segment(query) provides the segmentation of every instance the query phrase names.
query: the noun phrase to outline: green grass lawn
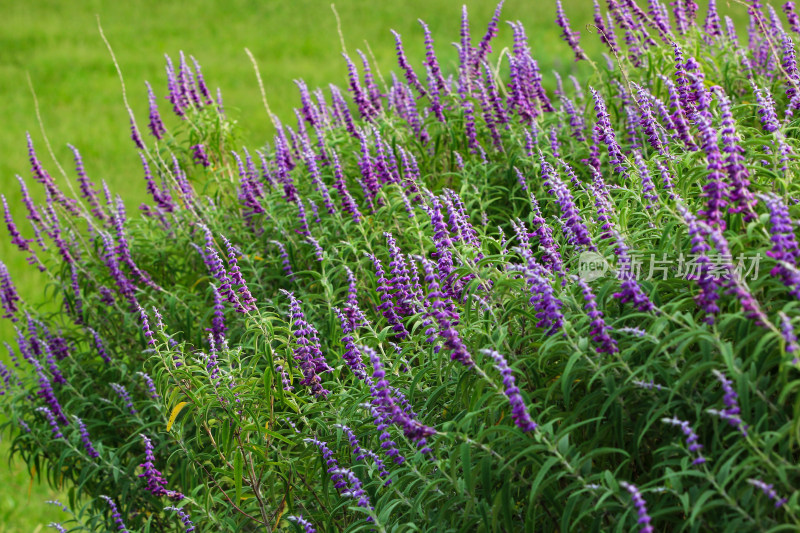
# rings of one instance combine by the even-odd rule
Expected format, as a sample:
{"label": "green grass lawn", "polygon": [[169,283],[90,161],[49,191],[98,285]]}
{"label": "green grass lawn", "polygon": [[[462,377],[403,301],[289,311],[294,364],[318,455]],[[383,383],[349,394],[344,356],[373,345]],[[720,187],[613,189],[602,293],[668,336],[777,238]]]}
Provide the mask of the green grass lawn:
{"label": "green grass lawn", "polygon": [[[0,191],[7,197],[19,224],[26,229],[15,174],[29,177],[25,133],[31,132],[41,160],[58,182],[65,183],[46,151],[28,84],[29,78],[37,94],[43,123],[55,155],[72,180],[72,157],[66,143],[74,144],[82,153],[90,178],[107,181],[113,193],[122,194],[131,212],[146,197],[139,158],[131,140],[117,73],[97,28],[98,15],[125,77],[130,102],[135,111],[144,136],[147,122],[147,99],[144,80],[149,80],[158,94],[163,116],[170,114],[165,95],[164,53],[176,60],[181,49],[201,62],[206,80],[213,89],[221,87],[228,114],[238,118],[248,147],[256,148],[271,140],[271,126],[262,105],[254,73],[244,48],[249,48],[259,63],[270,105],[282,120],[295,120],[290,110],[299,103],[293,79],[303,78],[312,89],[332,82],[346,88],[346,71],[336,24],[329,1],[297,0],[291,2],[230,0],[226,2],[199,0],[118,2],[95,0],[76,2],[39,0],[31,2],[5,2],[2,9],[3,25],[0,44]],[[453,72],[460,24],[461,3],[442,0],[408,0],[401,3],[348,1],[337,2],[346,48],[355,59],[356,49],[370,47],[384,76],[396,68],[392,28],[402,34],[408,56],[415,67],[420,67],[424,54],[423,37],[418,17],[430,24],[444,70]],[[521,20],[527,29],[532,49],[545,73],[557,68],[563,76],[576,67],[555,23],[555,6],[548,1],[506,0],[495,50],[510,45],[511,32],[505,20]],[[30,531],[64,515],[42,501],[54,496],[50,490],[31,483],[24,467],[14,464],[0,467],[0,532]],[[44,302],[47,278],[26,265],[23,256],[11,248],[6,231],[0,230],[0,259],[7,264],[26,301]],[[564,6],[587,51],[601,65],[599,36],[589,34],[584,26],[593,18],[589,0],[564,0]],[[468,5],[474,42],[481,38],[495,6],[491,1],[469,1]],[[0,340],[10,340],[13,330],[5,320],[0,325]],[[0,445],[0,457],[6,458],[8,446]],[[32,191],[41,199],[38,188],[29,182]]]}

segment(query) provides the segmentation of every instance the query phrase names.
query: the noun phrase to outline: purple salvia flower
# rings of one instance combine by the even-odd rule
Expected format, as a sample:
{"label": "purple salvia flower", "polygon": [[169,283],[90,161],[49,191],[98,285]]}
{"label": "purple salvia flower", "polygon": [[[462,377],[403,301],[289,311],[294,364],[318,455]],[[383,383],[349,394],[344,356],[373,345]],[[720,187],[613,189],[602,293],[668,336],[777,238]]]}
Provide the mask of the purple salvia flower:
{"label": "purple salvia flower", "polygon": [[775,109],[775,104],[768,89],[762,89],[757,86],[751,80],[751,82],[758,106],[758,112],[764,131],[771,133],[778,131],[780,126]]}
{"label": "purple salvia flower", "polygon": [[166,496],[171,500],[178,501],[184,499],[184,495],[176,491],[167,490],[166,487],[167,482],[163,477],[160,471],[155,468],[154,463],[155,459],[154,454],[154,448],[151,440],[145,434],[140,434],[145,444],[145,462],[137,466],[145,470],[137,477],[144,478],[147,484],[147,490],[157,497]]}
{"label": "purple salvia flower", "polygon": [[322,262],[325,256],[324,251],[320,244],[316,239],[309,235],[306,237],[306,241],[311,244],[314,250],[315,257],[317,261]]}
{"label": "purple salvia flower", "polygon": [[726,154],[724,162],[724,168],[729,178],[728,195],[730,202],[729,213],[742,213],[745,221],[751,220],[756,216],[753,207],[756,201],[750,188],[749,171],[745,165],[744,148],[740,145],[740,141],[735,128],[735,124],[730,107],[730,100],[722,89],[716,91],[721,117],[721,124],[720,135],[722,143],[722,152]]}
{"label": "purple salvia flower", "polygon": [[98,354],[105,363],[109,364],[111,363],[111,359],[108,354],[101,338],[95,330],[91,328],[87,328],[92,335],[93,336],[94,344]]}
{"label": "purple salvia flower", "polygon": [[158,110],[156,98],[151,86],[146,80],[145,84],[147,88],[149,101],[149,121],[148,125],[151,133],[157,140],[161,140],[166,131]]}
{"label": "purple salvia flower", "polygon": [[733,382],[722,373],[714,368],[713,373],[721,383],[724,392],[723,401],[725,408],[721,411],[713,409],[707,409],[709,413],[716,415],[725,420],[731,425],[735,427],[746,437],[748,426],[746,426],[740,416],[741,411],[737,400],[738,396],[733,387]]}
{"label": "purple salvia flower", "polygon": [[492,350],[480,350],[485,354],[489,356],[494,360],[496,369],[501,373],[503,378],[504,394],[507,397],[512,408],[512,419],[517,426],[524,432],[535,430],[538,426],[531,418],[526,405],[515,382],[512,370],[508,365],[507,361],[499,352]]}
{"label": "purple salvia flower", "polygon": [[195,531],[194,525],[189,514],[181,508],[169,506],[164,508],[165,511],[172,511],[176,512],[183,526],[185,533],[189,533]]}
{"label": "purple salvia flower", "polygon": [[639,533],[654,533],[654,528],[650,525],[651,517],[649,516],[645,501],[638,488],[634,485],[624,481],[619,484],[630,493],[635,507],[637,511],[637,524],[640,526]]}
{"label": "purple salvia flower", "polygon": [[252,296],[241,274],[237,258],[237,251],[229,241],[223,236],[221,236],[228,253],[228,275],[230,276],[231,282],[239,296],[236,299],[237,312],[244,313],[257,309],[255,305],[256,300]]}
{"label": "purple salvia flower", "polygon": [[637,92],[637,99],[640,116],[638,123],[642,132],[647,136],[648,141],[656,152],[662,155],[666,156],[666,150],[662,142],[658,132],[658,125],[652,114],[650,96],[645,88],[632,83],[633,87]]}
{"label": "purple salvia flower", "polygon": [[17,304],[20,300],[17,290],[11,279],[6,265],[0,260],[0,305],[3,309],[3,313],[2,318],[9,318],[13,323],[19,319],[15,316],[19,309]]}
{"label": "purple salvia flower", "polygon": [[282,388],[285,391],[293,391],[294,387],[292,386],[288,375],[286,371],[282,365],[278,364],[275,367],[276,372],[278,372],[281,378]]}
{"label": "purple salvia flower", "polygon": [[289,256],[284,245],[277,241],[270,241],[271,243],[276,245],[279,249],[280,255],[282,262],[282,268],[284,273],[289,280],[290,281],[294,281],[295,277],[291,267],[291,263],[289,259]]}
{"label": "purple salvia flower", "polygon": [[209,158],[206,152],[203,144],[196,144],[190,147],[192,151],[192,159],[195,163],[207,168],[211,166]]}
{"label": "purple salvia flower", "polygon": [[291,515],[286,517],[288,520],[296,523],[303,528],[303,533],[316,533],[316,529],[314,528],[312,523],[307,520],[300,515],[295,516]]}
{"label": "purple salvia flower", "polygon": [[52,522],[48,524],[48,527],[56,529],[59,533],[68,533],[67,529],[60,524],[61,523]]}
{"label": "purple salvia flower", "polygon": [[136,123],[132,117],[130,119],[131,138],[138,149],[145,150],[145,147],[142,140]]}
{"label": "purple salvia flower", "polygon": [[73,145],[67,145],[73,152],[76,169],[81,195],[89,204],[91,208],[91,212],[98,220],[105,221],[107,218],[100,205],[97,197],[97,193],[94,189],[94,184],[88,179],[80,153]]}
{"label": "purple salvia flower", "polygon": [[720,311],[717,302],[719,298],[718,290],[720,285],[719,281],[709,274],[711,262],[707,253],[711,248],[706,241],[706,237],[712,229],[707,225],[701,225],[695,216],[683,206],[679,204],[678,209],[688,227],[688,234],[691,240],[691,253],[696,256],[694,263],[696,267],[687,272],[687,279],[695,279],[701,291],[695,298],[698,305],[706,314],[705,321],[710,324],[714,324],[714,315]]}
{"label": "purple salvia flower", "polygon": [[662,418],[662,422],[673,426],[680,427],[683,433],[686,438],[685,441],[688,450],[692,455],[696,454],[696,458],[692,461],[692,465],[698,465],[706,462],[706,458],[701,455],[700,451],[703,447],[703,445],[698,443],[699,438],[687,421],[683,421],[675,417],[671,418]]}
{"label": "purple salvia flower", "polygon": [[563,272],[562,260],[559,252],[558,247],[553,238],[552,230],[548,225],[543,217],[535,196],[532,192],[529,196],[533,213],[533,218],[532,222],[533,228],[533,233],[539,240],[539,245],[544,251],[544,262],[555,272]]}
{"label": "purple salvia flower", "polygon": [[173,212],[175,209],[171,196],[167,190],[159,190],[154,182],[148,162],[144,153],[140,153],[141,160],[144,170],[144,175],[148,191],[151,195],[159,208],[169,213]]}
{"label": "purple salvia flower", "polygon": [[341,327],[345,335],[342,340],[345,346],[345,351],[342,357],[355,376],[362,380],[366,377],[365,368],[366,368],[362,361],[361,354],[352,335],[353,331],[347,316],[337,307],[332,308],[340,321]]}
{"label": "purple salvia flower", "polygon": [[[37,181],[43,185],[48,195],[52,197],[54,201],[63,206],[66,211],[71,215],[77,217],[81,217],[81,214],[74,199],[67,199],[44,168],[36,155],[30,134],[26,134],[27,138],[29,158],[32,173]],[[22,192],[26,195],[26,190]]]}
{"label": "purple salvia flower", "polygon": [[122,515],[121,515],[115,502],[109,497],[105,495],[101,495],[100,498],[104,499],[108,504],[112,512],[112,518],[114,521],[118,532],[123,533],[129,533],[122,519]]}
{"label": "purple salvia flower", "polygon": [[[432,325],[426,332],[428,336],[427,342],[434,342],[435,338],[432,334],[438,330],[432,326],[434,320],[438,327],[439,336],[444,340],[444,346],[451,350],[451,360],[457,360],[468,368],[473,366],[474,362],[463,341],[454,326],[458,323],[459,317],[454,308],[451,300],[446,293],[440,290],[439,280],[435,274],[431,263],[423,258],[420,258],[425,274],[425,280],[428,285],[429,292],[426,298],[426,305],[427,309],[425,325]],[[438,346],[433,350],[438,353]]]}
{"label": "purple salvia flower", "polygon": [[619,173],[623,178],[627,178],[627,171],[623,165],[624,156],[618,143],[603,99],[595,89],[590,87],[591,92],[595,103],[595,108],[597,116],[597,121],[595,125],[601,139],[608,149],[609,157],[609,161],[614,167],[615,172]]}
{"label": "purple salvia flower", "polygon": [[589,333],[594,341],[599,345],[596,352],[603,353],[613,354],[619,351],[616,340],[611,337],[608,332],[612,330],[605,322],[602,311],[599,310],[595,296],[588,284],[581,277],[576,277],[575,279],[581,288],[585,302],[585,309],[590,319],[592,320],[591,325],[592,328]]}
{"label": "purple salvia flower", "polygon": [[381,102],[382,95],[377,85],[366,57],[361,50],[357,50],[357,52],[361,58],[364,71],[364,83],[366,87],[366,91],[370,102],[376,111],[380,112],[382,107]]}
{"label": "purple salvia flower", "polygon": [[708,161],[707,168],[710,171],[706,178],[706,183],[703,187],[701,197],[706,198],[706,203],[704,209],[698,212],[711,227],[718,227],[724,230],[726,226],[725,222],[722,218],[724,214],[724,209],[728,203],[728,185],[725,180],[724,168],[718,144],[718,134],[710,122],[708,115],[704,113],[697,113],[696,117],[702,140],[702,147]]}
{"label": "purple salvia flower", "polygon": [[716,0],[709,0],[708,10],[704,24],[703,29],[706,34],[712,37],[721,37],[722,35],[721,20],[717,11]]}
{"label": "purple salvia flower", "polygon": [[139,305],[138,310],[140,314],[140,319],[142,322],[142,331],[146,341],[147,346],[155,346],[155,341],[153,332],[150,328],[148,316],[146,311]]}
{"label": "purple salvia flower", "polygon": [[673,110],[672,119],[679,137],[686,147],[690,150],[695,151],[697,147],[692,136],[688,122],[686,112],[682,104],[680,95],[673,81],[666,77],[661,77],[668,89],[670,106]]}
{"label": "purple salvia flower", "polygon": [[400,407],[392,396],[388,382],[385,378],[386,374],[379,356],[375,351],[367,347],[363,347],[360,349],[369,356],[373,369],[371,388],[371,393],[373,397],[372,406],[380,412],[389,416],[392,422],[401,428],[405,436],[422,448],[422,453],[427,453],[431,450],[426,446],[428,438],[436,434],[434,429],[422,424]]}
{"label": "purple salvia flower", "polygon": [[364,119],[368,120],[376,114],[376,110],[372,106],[368,97],[361,86],[357,69],[355,65],[347,55],[343,53],[343,55],[347,63],[350,89],[353,94],[354,101],[358,108],[361,115]]}
{"label": "purple salvia flower", "polygon": [[782,8],[787,18],[789,25],[790,29],[796,33],[800,34],[800,18],[797,14],[795,8],[795,2],[791,1],[788,1],[783,4]]}
{"label": "purple salvia flower", "polygon": [[312,152],[309,150],[303,154],[311,180],[315,187],[315,191],[319,192],[323,198],[323,202],[329,214],[334,215],[336,211],[328,189],[322,178],[315,158]]}
{"label": "purple salvia flower", "polygon": [[324,398],[329,392],[322,386],[319,374],[329,372],[333,370],[326,362],[321,351],[317,332],[313,325],[307,322],[300,306],[302,302],[294,297],[293,293],[282,290],[280,291],[290,298],[290,321],[293,333],[298,346],[294,350],[294,356],[299,365],[304,377],[300,384],[310,387],[312,394],[319,398]]}
{"label": "purple salvia flower", "polygon": [[344,312],[348,320],[350,331],[354,331],[359,327],[368,325],[368,320],[359,307],[357,298],[358,292],[357,285],[357,281],[351,269],[345,265],[344,266],[348,279],[348,293],[347,300],[344,307]]}
{"label": "purple salvia flower", "polygon": [[410,285],[410,277],[405,258],[398,247],[391,233],[385,231],[384,235],[386,238],[391,260],[389,264],[390,271],[392,278],[389,283],[394,292],[392,295],[397,302],[397,312],[402,315],[408,315],[413,313],[415,305],[412,299],[413,289]]}
{"label": "purple salvia flower", "polygon": [[420,82],[412,68],[408,62],[404,51],[400,34],[393,30],[391,31],[395,37],[396,49],[399,64],[404,72],[409,85],[417,91],[420,97],[426,96],[427,92]]}
{"label": "purple salvia flower", "polygon": [[381,261],[374,255],[366,253],[367,256],[372,260],[376,273],[378,285],[377,291],[380,297],[381,303],[377,308],[386,319],[399,339],[402,339],[409,335],[407,331],[398,315],[392,300],[391,289],[391,285],[384,272]]}
{"label": "purple salvia flower", "polygon": [[459,61],[458,92],[462,101],[466,99],[471,93],[473,76],[472,67],[474,63],[473,58],[475,51],[472,47],[467,9],[467,5],[463,5],[462,10],[459,52]]}
{"label": "purple salvia flower", "polygon": [[800,359],[800,346],[797,341],[798,341],[797,336],[794,331],[794,328],[789,318],[783,311],[778,313],[781,320],[781,331],[785,344],[785,350],[787,354],[793,354],[794,356],[791,364],[797,364]]}
{"label": "purple salvia flower", "polygon": [[597,0],[593,0],[594,8],[594,22],[600,36],[601,42],[607,45],[612,54],[619,54],[619,49],[614,32],[613,25],[609,24],[607,27],[601,13]]}
{"label": "purple salvia flower", "polygon": [[733,47],[736,50],[740,49],[740,46],[734,22],[729,16],[725,16],[725,29],[726,37]]}
{"label": "purple salvia flower", "polygon": [[468,144],[470,151],[474,154],[478,153],[480,146],[477,136],[477,130],[475,124],[475,120],[474,107],[473,103],[465,98],[463,98],[461,104],[462,109],[464,113],[464,126],[466,131]]}
{"label": "purple salvia flower", "polygon": [[125,404],[131,415],[136,416],[137,412],[133,404],[131,397],[126,388],[122,385],[115,383],[109,383],[112,389]]}
{"label": "purple salvia flower", "polygon": [[655,192],[655,187],[652,178],[642,155],[638,150],[633,150],[634,160],[642,182],[642,190],[644,199],[647,201],[646,209],[649,210],[654,208],[659,201],[658,195]]}
{"label": "purple salvia flower", "polygon": [[[383,478],[389,475],[384,463],[378,456],[369,450],[364,450],[361,446],[353,430],[346,425],[340,424],[334,424],[334,427],[341,429],[346,436],[353,455],[356,455],[356,460],[363,460],[367,457],[370,457],[374,461],[379,473],[379,477]],[[391,483],[391,479],[387,479],[383,486],[387,486]]]}
{"label": "purple salvia flower", "polygon": [[209,285],[212,287],[213,301],[213,312],[211,322],[211,328],[207,328],[206,331],[210,332],[215,344],[222,344],[227,331],[227,327],[225,323],[224,310],[224,301],[217,287],[213,283]]}
{"label": "purple salvia flower", "polygon": [[575,105],[572,100],[562,95],[562,102],[563,108],[569,118],[569,124],[572,131],[572,137],[576,139],[577,141],[582,142],[586,140],[583,131],[586,127],[586,126],[583,116],[576,110]]}
{"label": "purple salvia flower", "polygon": [[143,372],[136,372],[145,382],[147,389],[148,393],[153,400],[158,400],[160,396],[157,392],[154,381],[152,379],[149,375]]}
{"label": "purple salvia flower", "polygon": [[[192,56],[190,56],[195,68],[195,78],[198,90],[200,91],[200,95],[205,99],[205,105],[212,105],[214,101],[206,84],[203,76],[199,62]],[[221,96],[220,94],[219,103],[221,108]],[[219,94],[219,88],[218,91]]]}
{"label": "purple salvia flower", "polygon": [[769,273],[774,277],[780,277],[784,284],[796,298],[800,298],[800,275],[797,271],[798,260],[800,260],[800,247],[795,236],[793,221],[788,212],[788,208],[777,195],[771,194],[760,195],[761,200],[765,202],[770,213],[770,229],[772,248],[766,252],[766,255],[776,260],[777,264]]}
{"label": "purple salvia flower", "polygon": [[[557,198],[561,214],[561,218],[564,222],[567,242],[575,246],[585,246],[587,249],[597,251],[593,243],[570,191],[549,163],[545,161],[544,154],[540,152],[540,158],[542,178],[550,193]],[[558,160],[568,173],[573,171],[565,161]]]}
{"label": "purple salvia flower", "polygon": [[562,29],[562,37],[572,49],[575,54],[575,61],[579,61],[586,58],[586,54],[581,48],[579,44],[579,32],[573,32],[570,27],[569,22],[565,14],[560,0],[556,0],[556,22]]}
{"label": "purple salvia flower", "polygon": [[761,490],[769,499],[775,502],[774,507],[778,508],[782,506],[788,502],[788,498],[780,498],[774,488],[773,484],[767,484],[763,481],[759,479],[751,478],[746,481],[750,484]]}
{"label": "purple salvia flower", "polygon": [[294,231],[303,236],[310,236],[310,234],[306,212],[304,203],[298,195],[295,200],[297,205],[298,213],[298,217],[300,221],[300,229]]}
{"label": "purple salvia flower", "polygon": [[473,67],[476,71],[480,64],[484,62],[488,55],[492,50],[490,42],[498,34],[498,23],[504,0],[501,0],[496,7],[485,34],[478,46],[473,57]]}
{"label": "purple salvia flower", "polygon": [[36,411],[42,412],[47,419],[52,431],[54,439],[60,439],[64,438],[57,421],[52,411],[47,407],[37,407]]}
{"label": "purple salvia flower", "polygon": [[529,301],[534,308],[538,320],[536,327],[542,328],[546,335],[553,335],[563,327],[563,315],[561,311],[563,304],[555,295],[552,283],[551,273],[537,262],[534,257],[529,251],[522,249],[520,251],[525,259],[527,264],[523,271],[532,296]]}
{"label": "purple salvia flower", "polygon": [[75,420],[78,426],[79,432],[81,437],[81,441],[84,447],[90,458],[98,458],[99,454],[92,444],[87,428],[81,419],[76,415]]}
{"label": "purple salvia flower", "polygon": [[629,249],[625,243],[623,238],[616,229],[612,232],[615,242],[615,247],[614,252],[618,258],[619,265],[618,278],[621,282],[621,292],[613,294],[613,297],[619,299],[621,303],[632,302],[637,309],[643,312],[651,311],[655,309],[653,304],[637,282],[632,271],[632,260],[628,253]]}

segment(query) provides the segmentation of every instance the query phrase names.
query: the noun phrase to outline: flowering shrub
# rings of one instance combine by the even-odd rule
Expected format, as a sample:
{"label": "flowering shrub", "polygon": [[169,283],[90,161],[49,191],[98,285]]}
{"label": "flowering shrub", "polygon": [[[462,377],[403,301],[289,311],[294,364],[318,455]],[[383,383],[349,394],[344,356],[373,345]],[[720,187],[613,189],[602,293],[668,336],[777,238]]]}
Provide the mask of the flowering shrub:
{"label": "flowering shrub", "polygon": [[713,1],[703,22],[694,2],[648,2],[647,11],[630,0],[596,10],[594,30],[610,54],[594,64],[557,1],[557,21],[576,61],[591,61],[593,75],[550,90],[520,23],[512,23],[514,49],[497,55],[490,45],[500,26],[501,9],[476,39],[464,8],[457,72],[439,66],[430,32],[424,22],[425,61],[406,59],[401,35],[394,33],[400,73],[380,84],[364,55],[346,59],[349,88],[312,91],[299,81],[302,105],[291,125],[272,117],[277,133],[271,143],[247,148],[194,61],[168,62],[170,119],[150,87],[149,141],[131,113],[131,132],[151,201],[130,217],[121,198],[88,177],[75,148],[77,187],[70,197],[45,168],[29,138],[31,171],[48,196],[37,206],[20,179],[29,225],[15,219],[3,198],[6,226],[13,242],[45,276],[61,311],[47,314],[20,300],[9,272],[0,262],[0,303],[17,330],[9,367],[1,366],[2,403],[15,454],[52,483],[70,486],[70,515],[56,529],[73,531],[547,531],[796,530],[800,522],[798,449],[800,248],[796,237],[799,80],[794,48],[800,24],[790,1],[780,14],[751,0],[747,45],[742,45],[732,21],[719,18]]}

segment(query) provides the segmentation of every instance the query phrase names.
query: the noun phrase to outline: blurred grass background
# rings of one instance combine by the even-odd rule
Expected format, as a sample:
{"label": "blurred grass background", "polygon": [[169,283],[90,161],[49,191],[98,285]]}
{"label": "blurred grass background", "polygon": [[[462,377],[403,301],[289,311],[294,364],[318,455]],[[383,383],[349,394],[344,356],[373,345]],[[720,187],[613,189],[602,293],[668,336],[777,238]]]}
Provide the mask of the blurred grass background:
{"label": "blurred grass background", "polygon": [[[300,103],[293,80],[303,78],[311,89],[331,83],[347,88],[346,69],[330,1],[313,0],[276,1],[142,0],[133,2],[36,0],[28,2],[2,2],[3,30],[0,35],[0,190],[6,196],[19,226],[28,237],[30,233],[15,176],[30,177],[25,134],[31,132],[40,160],[59,183],[64,183],[46,149],[37,119],[28,78],[36,91],[44,127],[57,159],[74,180],[72,156],[66,145],[70,142],[82,152],[88,175],[97,183],[106,179],[113,193],[123,195],[130,213],[146,198],[141,164],[133,144],[116,71],[98,30],[97,15],[115,52],[126,81],[129,102],[135,110],[142,135],[146,138],[148,104],[144,80],[151,82],[168,126],[175,123],[166,99],[165,53],[177,64],[179,50],[197,57],[211,90],[221,87],[227,113],[239,120],[248,148],[258,148],[271,139],[271,125],[263,108],[253,69],[243,49],[247,46],[257,59],[271,108],[284,121],[295,121],[291,109]],[[458,42],[462,1],[443,0],[407,0],[401,3],[341,0],[336,3],[347,50],[357,62],[356,49],[369,46],[384,77],[397,68],[392,28],[401,33],[409,60],[423,75],[424,41],[418,17],[429,23],[444,72],[454,72],[457,55],[453,42]],[[59,493],[30,480],[26,466],[18,461],[7,463],[9,444],[0,444],[0,533],[32,532],[45,528],[50,521],[64,520],[67,514],[43,502]],[[506,0],[494,51],[511,44],[511,31],[505,20],[523,21],[533,53],[551,84],[553,68],[565,76],[577,67],[555,21],[555,7],[552,1]],[[25,300],[35,304],[45,303],[47,278],[28,266],[1,229],[0,258],[7,265]],[[590,34],[584,26],[592,20],[592,3],[588,0],[563,0],[563,5],[588,54],[601,66],[605,64],[598,36]],[[466,1],[474,43],[481,38],[496,6],[492,0]],[[13,329],[7,321],[0,321],[0,340],[10,340]],[[37,200],[44,199],[36,184],[28,183]]]}

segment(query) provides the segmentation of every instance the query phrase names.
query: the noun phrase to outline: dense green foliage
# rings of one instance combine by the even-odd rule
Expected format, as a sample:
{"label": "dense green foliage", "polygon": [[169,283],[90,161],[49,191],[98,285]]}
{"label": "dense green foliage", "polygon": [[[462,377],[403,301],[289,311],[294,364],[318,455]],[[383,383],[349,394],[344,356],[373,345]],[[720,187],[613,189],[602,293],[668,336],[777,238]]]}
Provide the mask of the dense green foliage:
{"label": "dense green foliage", "polygon": [[[124,527],[132,531],[210,531],[303,530],[333,531],[796,530],[798,523],[798,396],[796,323],[800,253],[795,236],[796,112],[800,87],[792,38],[768,11],[751,10],[751,40],[746,48],[710,23],[676,20],[670,30],[657,12],[636,14],[632,4],[614,9],[628,33],[628,47],[580,80],[546,92],[520,25],[511,52],[493,55],[463,28],[459,69],[454,79],[438,78],[432,59],[409,58],[421,82],[404,68],[384,86],[362,68],[343,105],[335,88],[311,97],[300,84],[303,105],[291,127],[273,119],[278,134],[269,146],[247,147],[223,108],[205,95],[198,70],[175,60],[168,97],[182,120],[164,132],[150,114],[156,139],[138,143],[151,197],[141,216],[126,216],[123,202],[80,176],[69,199],[31,152],[34,178],[49,192],[44,205],[30,207],[33,229],[6,219],[12,238],[43,269],[49,296],[64,304],[54,313],[17,301],[11,281],[2,276],[3,307],[18,329],[15,367],[5,369],[3,402],[14,436],[12,451],[56,485],[66,483],[74,518],[61,527],[101,531]],[[48,238],[45,250],[28,235],[34,228]],[[589,262],[607,271],[595,279],[584,270]]]}

